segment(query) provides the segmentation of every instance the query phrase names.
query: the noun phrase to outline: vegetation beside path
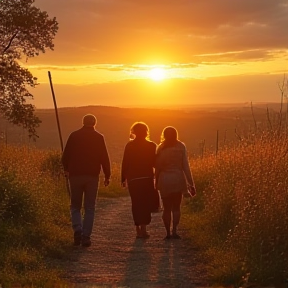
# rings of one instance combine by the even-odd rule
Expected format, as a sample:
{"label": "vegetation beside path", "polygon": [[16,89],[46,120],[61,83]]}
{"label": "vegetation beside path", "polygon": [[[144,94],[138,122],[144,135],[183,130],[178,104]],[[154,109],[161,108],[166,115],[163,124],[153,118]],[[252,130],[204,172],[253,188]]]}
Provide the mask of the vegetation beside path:
{"label": "vegetation beside path", "polygon": [[[263,133],[257,137],[241,140],[236,146],[223,148],[217,155],[206,155],[202,158],[191,159],[191,165],[197,188],[197,197],[184,201],[181,225],[185,226],[191,237],[191,246],[200,248],[209,278],[211,284],[242,286],[252,283],[274,286],[285,283],[288,264],[288,253],[286,237],[288,230],[288,152],[287,139],[285,135]],[[60,280],[61,269],[55,265],[54,259],[60,259],[59,263],[71,254],[71,240],[72,234],[70,224],[68,195],[59,159],[59,152],[39,150],[27,147],[14,147],[9,146],[1,147],[0,158],[0,281],[2,287],[9,287],[9,283],[18,283],[43,287]],[[106,188],[101,185],[99,195],[104,197],[127,196],[127,190],[121,188],[119,178],[119,164],[115,163],[113,167],[113,178],[110,186]]]}
{"label": "vegetation beside path", "polygon": [[[32,285],[43,287],[60,280],[59,275],[61,269],[55,266],[55,259],[67,259],[71,250],[71,243],[72,235],[69,211],[69,199],[61,164],[59,151],[52,151],[35,149],[27,146],[21,146],[1,145],[0,154],[0,284],[4,287],[8,287],[12,283]],[[104,188],[101,181],[99,197],[111,197],[127,195],[127,191],[119,188],[118,179],[114,179],[109,188]],[[117,178],[119,168],[116,164],[112,163],[112,168]]]}
{"label": "vegetation beside path", "polygon": [[59,175],[53,173],[57,170],[50,169],[55,165],[56,154],[45,151],[36,150],[28,147],[23,147],[1,146],[0,159],[0,264],[0,282],[3,287],[9,287],[9,284],[14,283],[33,285],[39,285],[53,281],[58,279],[58,271],[48,263],[54,258],[61,258],[67,251],[70,240],[70,229],[68,208],[68,199],[67,194],[63,193],[64,187]]}
{"label": "vegetation beside path", "polygon": [[198,194],[196,198],[191,200],[185,208],[184,221],[190,232],[193,243],[200,247],[206,260],[208,273],[211,283],[239,287],[246,286],[250,283],[256,283],[260,286],[274,286],[285,285],[287,277],[288,261],[288,244],[287,240],[288,226],[288,144],[286,134],[279,134],[275,132],[262,132],[245,139],[241,139],[237,145],[223,149],[216,155],[206,155],[203,159],[193,160],[191,164],[196,182]]}

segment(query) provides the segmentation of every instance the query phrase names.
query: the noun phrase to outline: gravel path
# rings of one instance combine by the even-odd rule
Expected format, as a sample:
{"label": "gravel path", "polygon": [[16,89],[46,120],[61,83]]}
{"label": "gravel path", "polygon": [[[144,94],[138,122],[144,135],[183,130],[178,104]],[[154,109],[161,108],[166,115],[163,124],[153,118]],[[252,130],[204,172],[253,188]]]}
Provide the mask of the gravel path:
{"label": "gravel path", "polygon": [[[186,239],[176,240],[163,240],[165,233],[161,217],[161,213],[152,214],[152,221],[148,228],[150,235],[150,239],[136,239],[131,212],[131,205],[129,197],[112,199],[99,199],[96,208],[96,214],[92,239],[92,246],[88,248],[77,247],[73,252],[71,259],[67,264],[65,278],[72,284],[68,287],[80,288],[85,287],[107,287],[138,288],[199,287],[206,286],[203,271],[197,264],[197,249],[188,245]],[[185,237],[185,232],[179,226],[179,234]]]}

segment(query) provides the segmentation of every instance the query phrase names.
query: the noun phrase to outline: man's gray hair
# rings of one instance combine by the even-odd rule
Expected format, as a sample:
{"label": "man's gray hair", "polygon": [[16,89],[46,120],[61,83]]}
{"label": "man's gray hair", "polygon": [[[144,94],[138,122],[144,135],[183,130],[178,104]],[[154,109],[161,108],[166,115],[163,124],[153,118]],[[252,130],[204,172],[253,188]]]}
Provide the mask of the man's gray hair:
{"label": "man's gray hair", "polygon": [[83,125],[86,126],[92,127],[96,125],[97,121],[96,117],[92,114],[88,114],[84,116],[83,119]]}

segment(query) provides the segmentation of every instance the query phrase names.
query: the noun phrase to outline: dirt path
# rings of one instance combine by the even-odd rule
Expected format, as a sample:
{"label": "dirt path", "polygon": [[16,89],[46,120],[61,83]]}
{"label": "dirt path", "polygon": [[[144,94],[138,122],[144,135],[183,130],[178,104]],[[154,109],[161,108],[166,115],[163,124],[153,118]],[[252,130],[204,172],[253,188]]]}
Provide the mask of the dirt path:
{"label": "dirt path", "polygon": [[[128,197],[114,199],[100,199],[97,204],[95,222],[92,237],[92,246],[88,248],[77,247],[73,252],[71,259],[67,264],[66,275],[63,277],[68,280],[72,285],[68,287],[105,287],[158,288],[179,287],[183,288],[190,287],[201,287],[206,286],[204,280],[204,274],[201,268],[195,266],[198,256],[195,247],[188,246],[185,240],[163,240],[165,234],[165,230],[162,223],[161,213],[152,214],[152,221],[149,227],[150,238],[145,240],[135,238],[135,234],[131,212],[130,198]],[[185,232],[179,226],[179,234],[184,236]]]}

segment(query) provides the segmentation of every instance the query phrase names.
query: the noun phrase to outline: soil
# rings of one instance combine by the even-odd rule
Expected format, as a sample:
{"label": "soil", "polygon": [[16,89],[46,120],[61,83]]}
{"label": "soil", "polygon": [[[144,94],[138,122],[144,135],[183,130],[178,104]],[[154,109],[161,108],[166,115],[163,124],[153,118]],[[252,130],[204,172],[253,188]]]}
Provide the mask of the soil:
{"label": "soil", "polygon": [[183,239],[164,240],[165,232],[161,217],[161,213],[153,213],[151,223],[148,227],[150,238],[146,239],[136,239],[136,235],[131,210],[131,203],[129,197],[120,197],[122,198],[104,199],[98,199],[96,207],[96,213],[93,232],[91,237],[92,243],[90,248],[76,247],[73,251],[70,260],[66,263],[64,279],[70,283],[69,287],[77,288],[88,287],[101,287],[144,288],[203,287],[209,285],[206,285],[204,268],[200,265],[201,261],[197,247],[193,247],[193,242],[187,238],[187,231],[179,225],[179,233]]}

